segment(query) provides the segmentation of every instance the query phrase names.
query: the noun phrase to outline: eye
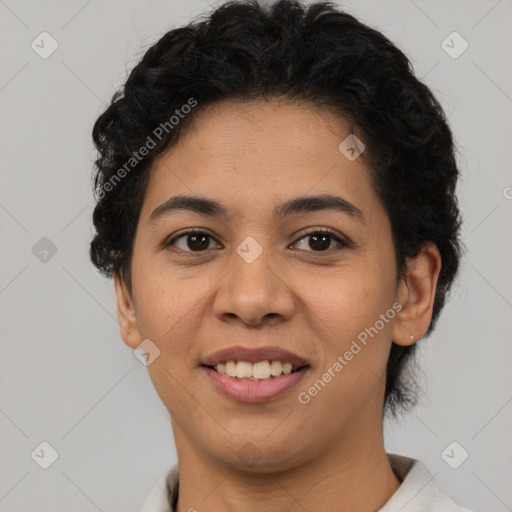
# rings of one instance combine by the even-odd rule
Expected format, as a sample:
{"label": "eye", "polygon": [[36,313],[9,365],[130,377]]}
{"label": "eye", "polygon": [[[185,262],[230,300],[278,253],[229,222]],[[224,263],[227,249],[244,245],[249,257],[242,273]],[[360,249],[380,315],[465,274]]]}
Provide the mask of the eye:
{"label": "eye", "polygon": [[[215,239],[205,231],[199,230],[190,230],[164,243],[165,247],[175,246],[179,251],[187,253],[194,253],[205,252],[212,248],[210,246],[210,241]],[[349,245],[340,238],[335,232],[324,228],[309,232],[296,241],[293,245],[299,244],[310,237],[309,247],[315,252],[325,252],[333,250],[338,250]],[[338,247],[330,247],[333,240]]]}
{"label": "eye", "polygon": [[313,252],[326,252],[334,249],[331,247],[331,242],[334,241],[338,244],[338,247],[335,247],[334,250],[338,250],[342,248],[347,246],[348,244],[342,240],[332,231],[328,229],[321,229],[319,230],[312,231],[301,237],[295,244],[297,244],[304,240],[308,238],[310,239],[308,246],[313,249]]}
{"label": "eye", "polygon": [[204,231],[198,230],[190,230],[182,234],[165,243],[165,247],[172,246],[176,246],[181,252],[204,252],[210,248],[210,240],[214,240],[213,237]]}

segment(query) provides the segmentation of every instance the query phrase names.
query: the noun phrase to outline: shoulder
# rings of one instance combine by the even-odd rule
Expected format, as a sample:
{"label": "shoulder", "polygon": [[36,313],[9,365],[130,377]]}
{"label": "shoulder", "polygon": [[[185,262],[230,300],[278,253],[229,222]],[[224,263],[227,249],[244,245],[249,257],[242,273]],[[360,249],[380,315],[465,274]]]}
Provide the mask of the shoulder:
{"label": "shoulder", "polygon": [[161,475],[145,501],[139,512],[174,512],[173,508],[172,508],[178,493],[179,477],[178,465],[176,464]]}
{"label": "shoulder", "polygon": [[379,512],[393,512],[397,510],[401,510],[401,512],[474,512],[459,505],[444,493],[439,487],[434,477],[421,461],[395,454],[387,454],[392,468],[396,475],[402,482],[400,487]]}

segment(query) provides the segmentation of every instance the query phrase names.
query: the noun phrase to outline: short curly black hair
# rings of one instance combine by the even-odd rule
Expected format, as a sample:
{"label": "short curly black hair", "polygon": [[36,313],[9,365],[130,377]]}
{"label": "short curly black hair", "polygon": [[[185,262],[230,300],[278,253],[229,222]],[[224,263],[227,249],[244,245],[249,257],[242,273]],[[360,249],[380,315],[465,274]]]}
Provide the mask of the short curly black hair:
{"label": "short curly black hair", "polygon": [[[461,221],[455,191],[458,175],[453,138],[442,108],[428,87],[416,78],[408,58],[381,33],[342,11],[332,2],[316,2],[306,6],[297,1],[280,0],[266,7],[254,0],[228,2],[186,26],[169,31],[149,48],[94,125],[93,139],[99,155],[93,182],[97,203],[92,216],[96,232],[90,246],[90,259],[105,277],[120,276],[131,287],[131,257],[138,218],[154,160],[177,141],[199,112],[209,105],[225,100],[265,100],[275,98],[310,104],[344,116],[362,133],[376,190],[384,204],[390,219],[399,279],[406,269],[406,259],[415,256],[425,243],[434,242],[441,253],[442,263],[428,335],[432,331],[458,269],[461,252],[459,237]],[[416,387],[405,371],[417,344],[404,347],[393,343],[388,360],[384,407],[395,415],[399,406],[405,410],[417,401]],[[171,116],[179,116],[179,122],[170,123]],[[142,151],[152,140],[151,151]]]}

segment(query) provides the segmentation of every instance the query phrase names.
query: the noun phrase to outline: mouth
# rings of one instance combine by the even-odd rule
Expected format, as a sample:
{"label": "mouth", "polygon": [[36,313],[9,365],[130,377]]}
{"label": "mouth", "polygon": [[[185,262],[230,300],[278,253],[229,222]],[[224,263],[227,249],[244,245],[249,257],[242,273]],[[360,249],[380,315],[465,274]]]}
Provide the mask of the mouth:
{"label": "mouth", "polygon": [[[225,398],[244,403],[257,403],[268,402],[283,397],[301,382],[310,369],[309,365],[298,367],[288,366],[280,363],[281,368],[276,364],[272,365],[267,361],[259,362],[263,370],[259,374],[258,363],[252,364],[248,362],[240,361],[236,362],[236,366],[229,361],[224,364],[220,363],[212,366],[202,365],[202,369],[206,373],[213,388]],[[250,366],[256,366],[255,374],[249,375]],[[268,372],[274,370],[277,375]],[[225,371],[236,374],[228,375]],[[224,366],[224,373],[221,372]]]}
{"label": "mouth", "polygon": [[283,375],[287,375],[295,373],[309,367],[309,365],[295,366],[289,362],[284,362],[277,360],[266,360],[253,363],[246,361],[236,361],[232,360],[225,362],[221,362],[214,365],[202,365],[202,366],[225,376],[239,380],[256,381],[262,381],[279,378]]}
{"label": "mouth", "polygon": [[241,346],[236,346],[223,349],[206,356],[201,362],[201,369],[206,373],[214,387],[224,397],[240,402],[264,402],[276,399],[282,396],[301,381],[310,369],[309,361],[290,351],[276,346],[253,347]]}

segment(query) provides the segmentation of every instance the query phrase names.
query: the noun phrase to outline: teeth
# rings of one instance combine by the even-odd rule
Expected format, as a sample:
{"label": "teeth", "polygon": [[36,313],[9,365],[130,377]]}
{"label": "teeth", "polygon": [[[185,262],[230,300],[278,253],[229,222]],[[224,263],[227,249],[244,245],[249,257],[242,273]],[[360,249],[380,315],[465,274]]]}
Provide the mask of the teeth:
{"label": "teeth", "polygon": [[292,364],[290,363],[286,363],[282,365],[283,371],[283,373],[288,374],[292,372],[293,368]]}
{"label": "teeth", "polygon": [[252,364],[252,377],[259,380],[266,379],[270,378],[271,373],[271,369],[269,361],[263,361]]}
{"label": "teeth", "polygon": [[235,377],[239,379],[252,380],[264,380],[284,374],[288,374],[298,369],[288,362],[283,363],[277,360],[267,361],[260,361],[253,364],[247,361],[229,361],[215,365],[214,367],[217,372],[231,377]]}
{"label": "teeth", "polygon": [[[225,368],[225,374],[228,376],[232,377],[236,377],[237,375],[236,371],[237,363],[234,361],[230,361],[226,363]],[[219,365],[218,364],[216,370],[220,372],[220,370]]]}
{"label": "teeth", "polygon": [[236,377],[240,379],[252,377],[253,375],[252,364],[248,362],[243,361],[239,361],[236,366]]}
{"label": "teeth", "polygon": [[270,369],[271,375],[275,376],[279,376],[281,373],[283,369],[282,365],[280,361],[272,361],[270,365]]}

